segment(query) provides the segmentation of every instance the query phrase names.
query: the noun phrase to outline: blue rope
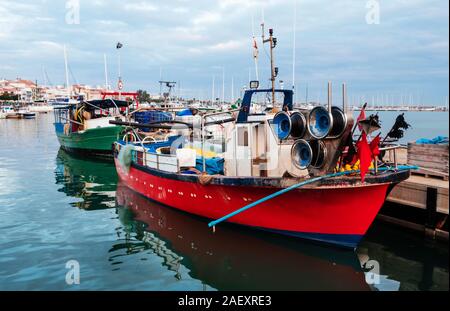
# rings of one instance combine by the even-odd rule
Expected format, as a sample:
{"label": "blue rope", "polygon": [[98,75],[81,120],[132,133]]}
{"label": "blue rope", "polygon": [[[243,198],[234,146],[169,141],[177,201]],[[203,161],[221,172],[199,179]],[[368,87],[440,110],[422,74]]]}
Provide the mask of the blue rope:
{"label": "blue rope", "polygon": [[[256,201],[237,210],[216,220],[209,223],[208,226],[213,227],[218,224],[232,217],[249,209],[253,207],[285,193],[303,186],[320,181],[326,179],[348,175],[358,173],[361,171],[359,170],[350,170],[352,171],[347,171],[329,174],[304,181],[281,190]],[[396,171],[411,170],[416,170],[420,167],[414,166],[402,165],[397,167]],[[394,168],[390,167],[383,167],[378,169],[378,171],[383,171],[394,170]]]}

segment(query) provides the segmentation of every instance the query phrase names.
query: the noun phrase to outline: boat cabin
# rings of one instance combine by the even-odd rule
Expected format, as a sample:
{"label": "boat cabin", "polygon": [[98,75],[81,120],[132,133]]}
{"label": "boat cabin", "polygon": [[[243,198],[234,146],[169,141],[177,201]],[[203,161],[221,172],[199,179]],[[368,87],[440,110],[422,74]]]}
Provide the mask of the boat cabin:
{"label": "boat cabin", "polygon": [[127,112],[130,104],[129,102],[120,100],[104,99],[106,100],[96,100],[88,101],[77,104],[68,105],[54,108],[55,126],[57,132],[63,132],[67,135],[71,133],[81,132],[91,129],[102,127],[108,127],[113,126],[108,122],[119,118]]}
{"label": "boat cabin", "polygon": [[[252,99],[255,94],[268,94],[273,90],[261,89],[246,90],[239,109],[223,112],[209,113],[201,115],[201,121],[194,124],[172,121],[165,123],[161,122],[161,126],[171,127],[171,131],[164,140],[157,140],[149,136],[141,138],[134,129],[131,143],[125,135],[123,140],[116,143],[116,154],[122,162],[127,156],[119,152],[124,148],[130,155],[133,163],[151,168],[174,173],[220,175],[238,177],[281,177],[285,176],[298,177],[317,175],[333,171],[353,125],[352,115],[338,107],[327,107],[319,106],[303,111],[293,109],[293,91],[277,89],[275,92],[281,103],[280,107],[273,107],[270,112],[256,113],[252,110],[253,104]],[[211,127],[216,131],[220,131],[220,135],[209,135]],[[220,142],[216,141],[218,137],[222,138]]]}

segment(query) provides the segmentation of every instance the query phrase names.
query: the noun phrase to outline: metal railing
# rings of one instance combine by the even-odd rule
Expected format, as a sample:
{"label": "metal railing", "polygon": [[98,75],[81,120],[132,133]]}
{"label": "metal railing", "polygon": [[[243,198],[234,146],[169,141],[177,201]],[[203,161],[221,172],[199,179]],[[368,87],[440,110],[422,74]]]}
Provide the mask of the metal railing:
{"label": "metal railing", "polygon": [[[392,155],[394,167],[396,170],[399,167],[398,160],[397,150],[400,149],[407,149],[407,147],[406,146],[398,145],[389,145],[391,146],[387,146],[379,148],[379,151],[385,151],[389,152],[389,159],[391,159],[391,155]],[[374,162],[374,170],[375,176],[378,172],[378,157]],[[342,152],[342,156],[343,155],[347,154],[347,151]]]}
{"label": "metal railing", "polygon": [[[398,161],[397,150],[400,149],[406,149],[407,147],[400,145],[391,145],[393,146],[388,146],[380,148],[378,149],[381,151],[388,151],[389,153],[389,158],[391,158],[390,156],[392,153],[393,157],[393,160],[395,169],[398,169]],[[376,160],[375,162],[375,174],[377,174],[378,170],[378,164]]]}
{"label": "metal railing", "polygon": [[[167,141],[169,135],[166,136],[164,140],[157,140],[153,137],[147,136],[142,139],[136,130],[132,127],[127,127],[127,132],[124,136],[122,140],[128,143],[133,143],[133,145],[137,147],[141,146],[142,150],[138,150],[134,149],[135,152],[142,152],[142,159],[143,165],[153,168],[174,172],[173,170],[163,169],[168,167],[175,166],[177,174],[180,171],[179,162],[176,156],[164,154],[159,154],[155,152],[148,152],[145,147],[145,143],[155,143],[165,141]],[[131,141],[127,140],[130,133],[137,140]],[[148,163],[153,163],[156,165],[152,166],[148,165]],[[174,157],[175,159],[175,163],[171,163],[173,162]],[[151,139],[153,141],[147,141]],[[130,130],[131,128],[131,132],[128,132]]]}
{"label": "metal railing", "polygon": [[205,147],[205,139],[206,135],[205,131],[206,125],[206,119],[215,116],[223,114],[231,114],[234,112],[240,111],[240,109],[232,109],[234,110],[216,112],[204,114],[205,115],[201,115],[201,142],[202,162],[202,170],[204,174],[206,171],[206,166]]}

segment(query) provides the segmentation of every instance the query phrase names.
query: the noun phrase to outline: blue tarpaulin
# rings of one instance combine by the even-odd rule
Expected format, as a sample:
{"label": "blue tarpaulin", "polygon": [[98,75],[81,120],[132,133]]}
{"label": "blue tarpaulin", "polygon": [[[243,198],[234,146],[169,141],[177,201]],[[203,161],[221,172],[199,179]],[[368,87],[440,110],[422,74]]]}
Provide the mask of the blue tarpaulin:
{"label": "blue tarpaulin", "polygon": [[191,109],[187,109],[183,110],[177,113],[176,115],[179,116],[192,116],[193,114]]}
{"label": "blue tarpaulin", "polygon": [[[225,159],[216,157],[214,158],[207,158],[206,161],[206,172],[210,175],[220,174],[223,175],[224,173],[224,160]],[[196,169],[200,171],[203,171],[203,158],[201,157],[197,157],[196,162]]]}
{"label": "blue tarpaulin", "polygon": [[448,144],[449,142],[449,141],[448,137],[440,136],[438,136],[432,139],[423,138],[416,140],[416,143],[419,144]]}

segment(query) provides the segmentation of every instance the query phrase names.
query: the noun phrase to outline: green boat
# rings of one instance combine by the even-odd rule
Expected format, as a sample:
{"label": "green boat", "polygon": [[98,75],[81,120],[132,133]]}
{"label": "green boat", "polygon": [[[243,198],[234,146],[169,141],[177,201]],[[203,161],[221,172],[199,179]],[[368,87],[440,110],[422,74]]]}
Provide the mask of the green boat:
{"label": "green boat", "polygon": [[112,147],[114,142],[121,138],[121,134],[125,130],[124,126],[113,125],[108,122],[112,121],[123,120],[123,115],[128,109],[130,102],[107,99],[83,102],[56,108],[54,109],[55,123],[55,131],[62,149],[71,153],[82,154],[87,156],[107,158],[112,158]]}

